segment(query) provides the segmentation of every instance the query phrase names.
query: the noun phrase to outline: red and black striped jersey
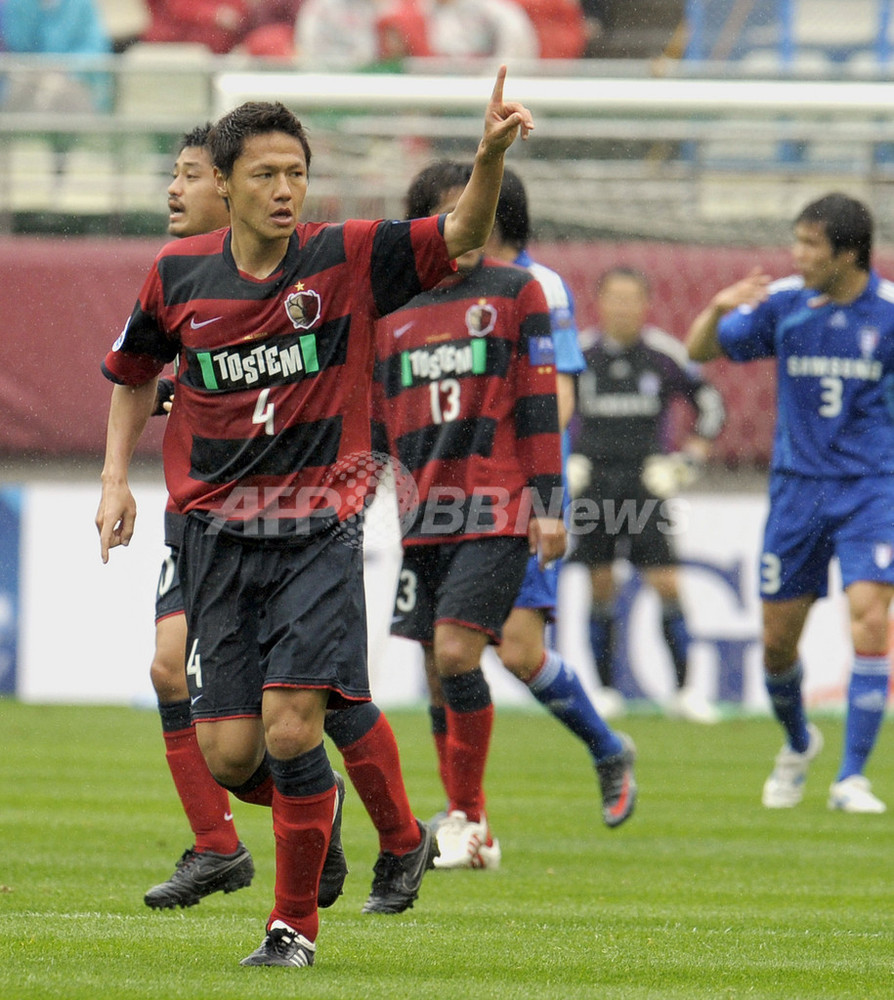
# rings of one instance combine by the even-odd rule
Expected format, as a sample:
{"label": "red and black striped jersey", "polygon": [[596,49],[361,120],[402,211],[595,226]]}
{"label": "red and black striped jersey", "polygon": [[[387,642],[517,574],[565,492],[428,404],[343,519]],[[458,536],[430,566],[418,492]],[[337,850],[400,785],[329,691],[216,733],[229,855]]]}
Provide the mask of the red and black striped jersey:
{"label": "red and black striped jersey", "polygon": [[374,401],[375,436],[413,477],[420,497],[403,544],[412,545],[494,535],[525,536],[532,511],[561,517],[562,480],[554,360],[548,307],[540,283],[527,271],[486,257],[469,275],[451,278],[380,320],[377,326]]}
{"label": "red and black striped jersey", "polygon": [[352,462],[370,455],[370,389],[374,357],[374,321],[453,272],[443,236],[443,216],[404,222],[306,223],[298,226],[278,271],[261,281],[239,271],[231,253],[229,229],[170,243],[159,252],[125,328],[104,361],[104,373],[122,384],[140,384],[157,375],[168,361],[177,360],[177,386],[163,444],[166,485],[179,512],[206,512],[226,531],[292,536],[357,514],[365,499],[348,474]]}

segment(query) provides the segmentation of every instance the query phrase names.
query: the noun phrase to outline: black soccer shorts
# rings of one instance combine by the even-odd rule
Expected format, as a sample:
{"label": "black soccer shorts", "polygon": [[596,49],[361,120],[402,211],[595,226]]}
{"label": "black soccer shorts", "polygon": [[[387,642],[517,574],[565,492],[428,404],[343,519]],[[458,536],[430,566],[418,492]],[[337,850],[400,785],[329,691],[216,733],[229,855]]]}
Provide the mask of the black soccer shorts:
{"label": "black soccer shorts", "polygon": [[503,623],[511,611],[524,577],[529,555],[527,537],[500,537],[465,540],[453,543],[407,546],[404,551],[391,627],[392,634],[428,644],[432,643],[435,624],[449,622],[486,633],[493,643],[499,640]]}

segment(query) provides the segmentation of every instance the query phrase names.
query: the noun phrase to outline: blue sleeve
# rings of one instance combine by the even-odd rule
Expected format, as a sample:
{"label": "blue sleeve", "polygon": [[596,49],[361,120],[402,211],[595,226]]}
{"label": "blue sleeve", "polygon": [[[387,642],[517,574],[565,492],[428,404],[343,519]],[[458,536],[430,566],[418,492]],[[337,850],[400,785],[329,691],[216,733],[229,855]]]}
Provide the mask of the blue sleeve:
{"label": "blue sleeve", "polygon": [[776,326],[776,312],[772,298],[752,309],[745,307],[741,307],[729,313],[721,319],[717,329],[718,342],[724,353],[733,360],[741,362],[776,356],[775,336]]}
{"label": "blue sleeve", "polygon": [[560,327],[553,325],[552,330],[552,336],[555,358],[556,371],[565,374],[576,374],[584,370],[586,366],[577,338],[576,328]]}
{"label": "blue sleeve", "polygon": [[550,318],[555,356],[555,364],[557,372],[565,374],[577,374],[587,367],[579,344],[577,323],[575,317],[574,302],[572,294],[566,283],[562,281],[565,297],[565,303],[550,303]]}

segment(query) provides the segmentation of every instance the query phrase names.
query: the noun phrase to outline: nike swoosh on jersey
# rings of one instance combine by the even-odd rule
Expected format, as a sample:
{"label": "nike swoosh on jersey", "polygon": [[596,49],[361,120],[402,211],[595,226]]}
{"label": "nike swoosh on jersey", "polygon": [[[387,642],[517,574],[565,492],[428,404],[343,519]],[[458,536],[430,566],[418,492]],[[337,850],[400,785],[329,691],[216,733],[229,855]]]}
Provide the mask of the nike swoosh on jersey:
{"label": "nike swoosh on jersey", "polygon": [[205,326],[210,324],[216,322],[222,318],[222,316],[218,316],[201,322],[196,322],[195,317],[191,317],[190,323],[191,329],[198,329]]}
{"label": "nike swoosh on jersey", "polygon": [[398,339],[412,327],[415,325],[415,321],[410,321],[394,330],[394,339]]}

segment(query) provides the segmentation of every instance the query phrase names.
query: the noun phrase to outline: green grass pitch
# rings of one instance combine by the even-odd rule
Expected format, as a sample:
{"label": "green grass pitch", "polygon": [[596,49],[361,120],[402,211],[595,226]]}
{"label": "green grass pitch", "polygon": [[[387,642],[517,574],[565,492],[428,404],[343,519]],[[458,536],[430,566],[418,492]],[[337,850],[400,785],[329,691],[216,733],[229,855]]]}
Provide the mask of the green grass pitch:
{"label": "green grass pitch", "polygon": [[[543,712],[498,710],[487,783],[491,823],[504,848],[500,871],[430,872],[414,909],[395,917],[361,915],[378,846],[371,825],[349,785],[343,834],[351,870],[342,899],[322,915],[316,965],[310,969],[241,968],[237,962],[260,943],[273,889],[272,831],[267,811],[235,802],[238,829],[257,861],[254,885],[231,895],[213,895],[191,910],[152,912],[142,902],[143,891],[166,876],[191,839],[163,759],[159,719],[154,711],[106,707],[30,706],[0,699],[0,999],[200,1000],[299,997],[309,1000],[465,1000],[616,1000],[732,1000],[742,998],[890,1000],[894,995],[894,760],[888,720],[869,770],[877,793],[893,807],[883,817],[831,814],[824,803],[840,749],[841,719],[819,717],[827,747],[812,769],[804,802],[796,810],[768,811],[760,806],[760,789],[782,740],[774,722],[741,717],[707,728],[644,714],[623,720],[639,748],[640,801],[634,818],[614,832],[602,826],[594,776],[583,748]],[[388,713],[399,740],[412,804],[423,818],[443,807],[425,710]]]}

